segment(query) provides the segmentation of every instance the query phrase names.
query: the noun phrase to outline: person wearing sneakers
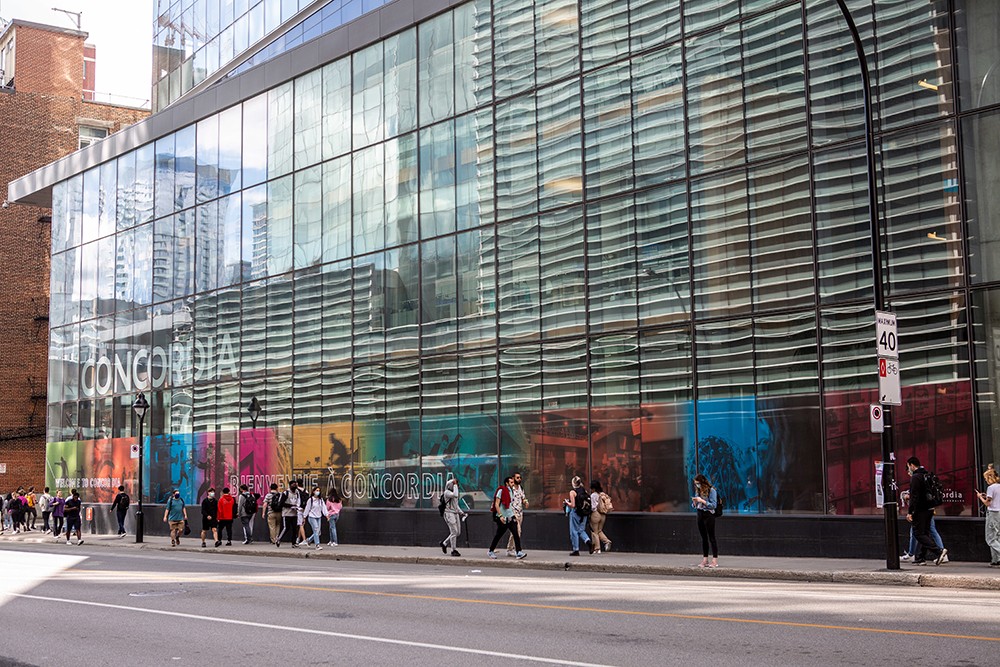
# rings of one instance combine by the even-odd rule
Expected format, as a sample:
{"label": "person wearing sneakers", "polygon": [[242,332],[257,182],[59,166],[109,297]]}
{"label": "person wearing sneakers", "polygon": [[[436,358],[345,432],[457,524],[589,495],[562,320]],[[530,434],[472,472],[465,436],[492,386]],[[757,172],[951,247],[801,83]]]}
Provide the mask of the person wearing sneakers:
{"label": "person wearing sneakers", "polygon": [[610,497],[604,492],[601,483],[597,480],[592,480],[590,486],[591,514],[589,518],[591,534],[592,554],[597,556],[602,552],[601,545],[603,545],[603,551],[608,553],[611,549],[611,540],[603,533],[603,528],[606,522],[608,512],[613,508]]}
{"label": "person wearing sneakers", "polygon": [[50,533],[50,526],[51,504],[52,498],[49,487],[44,487],[44,492],[38,499],[38,507],[42,514],[43,520],[43,533]]}
{"label": "person wearing sneakers", "polygon": [[329,538],[329,546],[338,546],[337,522],[343,507],[342,498],[335,486],[331,486],[328,495],[326,502],[328,514]]}
{"label": "person wearing sneakers", "polygon": [[585,490],[582,479],[578,476],[574,476],[571,481],[572,486],[568,499],[563,500],[565,511],[569,519],[569,533],[572,550],[569,556],[579,556],[581,543],[591,552],[592,544],[586,528],[586,523],[591,513],[590,495]]}
{"label": "person wearing sneakers", "polygon": [[130,503],[129,495],[125,491],[124,485],[118,485],[118,492],[113,500],[111,507],[109,508],[109,512],[116,512],[116,516],[118,525],[118,530],[117,535],[120,537],[126,536],[125,523]]}
{"label": "person wearing sneakers", "polygon": [[467,514],[460,507],[460,493],[456,478],[449,478],[446,482],[446,487],[443,495],[445,503],[443,518],[449,530],[449,534],[441,544],[442,550],[445,554],[449,554],[449,546],[451,555],[457,557],[461,555],[457,549],[457,541],[461,531],[461,522],[467,518]]}
{"label": "person wearing sneakers", "polygon": [[[513,474],[513,485],[511,488],[511,507],[514,513],[514,518],[516,522],[516,528],[518,535],[523,537],[522,528],[523,516],[523,512],[528,506],[528,502],[522,486],[522,475],[518,472]],[[515,547],[513,536],[508,537],[507,552],[507,556],[512,557],[516,555]]]}
{"label": "person wearing sneakers", "polygon": [[209,488],[206,496],[201,503],[202,522],[201,539],[201,546],[206,548],[206,534],[210,531],[214,539],[214,546],[218,548],[222,544],[218,534],[218,501],[215,496],[215,488]]}
{"label": "person wearing sneakers", "polygon": [[171,496],[167,501],[164,514],[164,520],[169,526],[172,547],[179,546],[181,537],[184,533],[184,527],[187,517],[186,507],[184,502],[178,489],[174,489]]}
{"label": "person wearing sneakers", "polygon": [[1000,567],[1000,475],[994,469],[991,463],[983,476],[988,486],[985,492],[976,491],[978,499],[986,507],[985,538],[991,553],[990,567]]}
{"label": "person wearing sneakers", "polygon": [[264,497],[262,505],[262,516],[266,520],[269,532],[270,542],[274,545],[282,529],[281,502],[282,495],[277,483],[271,483],[269,492]]}
{"label": "person wearing sneakers", "polygon": [[322,491],[318,486],[314,486],[312,492],[303,509],[303,515],[308,522],[311,528],[311,533],[304,544],[314,544],[317,550],[322,550],[321,541],[322,520],[329,517],[326,501],[322,496]]}
{"label": "person wearing sneakers", "polygon": [[81,509],[82,503],[77,490],[72,488],[71,493],[71,497],[67,499],[64,505],[64,513],[66,520],[66,545],[71,544],[71,535],[75,531],[77,538],[77,545],[83,545],[83,541],[81,531]]}
{"label": "person wearing sneakers", "polygon": [[913,561],[913,565],[925,565],[928,559],[939,565],[944,561],[948,553],[947,549],[937,547],[930,535],[930,523],[934,513],[934,506],[928,498],[928,484],[927,479],[928,471],[920,463],[918,457],[910,457],[907,461],[907,469],[910,474],[910,480],[908,510],[906,520],[912,524],[917,544],[917,552]]}
{"label": "person wearing sneakers", "polygon": [[239,486],[240,493],[238,499],[238,515],[240,519],[244,535],[244,545],[253,543],[253,519],[256,515],[257,507],[258,495],[250,491],[248,485],[243,484]]}
{"label": "person wearing sneakers", "polygon": [[[692,505],[697,511],[698,527],[702,542],[703,558],[698,567],[706,567],[714,568],[718,567],[718,550],[715,532],[715,517],[714,513],[718,503],[718,492],[704,475],[700,474],[694,478],[695,495],[691,499]],[[712,561],[708,563],[709,545],[711,545]]]}
{"label": "person wearing sneakers", "polygon": [[281,540],[287,535],[293,539],[293,548],[298,546],[298,519],[303,503],[303,495],[299,490],[297,480],[290,480],[288,491],[281,494],[279,499],[281,508],[282,528],[275,541],[275,546],[280,547]]}
{"label": "person wearing sneakers", "polygon": [[522,559],[526,557],[526,553],[522,550],[520,536],[517,532],[516,524],[511,506],[511,488],[513,484],[513,477],[508,476],[505,480],[503,485],[495,491],[492,509],[492,518],[497,527],[496,532],[490,546],[488,553],[489,558],[493,559],[497,558],[495,551],[497,545],[504,534],[509,531],[514,540],[516,549],[516,559]]}
{"label": "person wearing sneakers", "polygon": [[227,539],[226,546],[232,546],[232,529],[235,515],[236,501],[231,494],[230,487],[225,487],[221,496],[218,501],[218,532],[219,542],[225,530]]}
{"label": "person wearing sneakers", "polygon": [[52,512],[52,533],[54,538],[59,539],[62,532],[64,521],[64,511],[65,499],[63,499],[61,490],[57,490],[55,497],[52,498],[50,505]]}

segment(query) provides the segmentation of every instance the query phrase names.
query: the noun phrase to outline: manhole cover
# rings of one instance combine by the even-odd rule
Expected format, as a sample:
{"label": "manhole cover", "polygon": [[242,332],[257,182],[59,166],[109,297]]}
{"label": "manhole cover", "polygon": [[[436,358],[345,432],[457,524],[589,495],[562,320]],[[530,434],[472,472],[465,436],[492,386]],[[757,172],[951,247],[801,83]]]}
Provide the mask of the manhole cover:
{"label": "manhole cover", "polygon": [[129,593],[129,597],[158,597],[175,595],[187,592],[183,590],[176,590],[174,591],[142,591]]}

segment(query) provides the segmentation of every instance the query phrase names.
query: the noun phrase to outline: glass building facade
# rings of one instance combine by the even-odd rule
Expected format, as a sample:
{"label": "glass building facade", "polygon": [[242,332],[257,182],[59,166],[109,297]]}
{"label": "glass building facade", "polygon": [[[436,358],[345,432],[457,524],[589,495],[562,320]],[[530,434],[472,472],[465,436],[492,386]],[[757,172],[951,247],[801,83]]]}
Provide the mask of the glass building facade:
{"label": "glass building facade", "polygon": [[[182,127],[54,185],[48,438],[49,485],[84,481],[84,496],[109,500],[115,478],[135,484],[133,398],[141,390],[154,406],[145,425],[146,498],[155,503],[176,486],[192,501],[209,486],[247,482],[258,490],[293,475],[340,487],[354,507],[427,507],[447,476],[457,476],[472,505],[481,507],[504,474],[521,470],[533,508],[558,510],[573,475],[602,481],[620,512],[689,512],[689,477],[703,471],[721,488],[732,511],[749,514],[875,514],[873,462],[881,456],[878,437],[869,432],[868,405],[877,401],[871,247],[860,75],[849,35],[833,0],[470,0]],[[1000,170],[994,155],[1000,134],[1000,6],[992,0],[853,0],[873,74],[880,234],[887,264],[879,269],[900,328],[903,405],[893,410],[897,459],[917,455],[940,474],[948,493],[945,515],[973,515],[978,470],[1000,454],[1000,261]],[[253,397],[264,407],[255,425],[245,410]]]}

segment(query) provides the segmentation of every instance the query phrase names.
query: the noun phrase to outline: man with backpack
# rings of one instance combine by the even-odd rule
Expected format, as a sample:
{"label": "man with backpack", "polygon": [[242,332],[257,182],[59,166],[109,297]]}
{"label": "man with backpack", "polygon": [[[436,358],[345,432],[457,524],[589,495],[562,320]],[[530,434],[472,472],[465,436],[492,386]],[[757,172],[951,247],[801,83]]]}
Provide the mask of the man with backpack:
{"label": "man with backpack", "polygon": [[122,537],[126,535],[126,531],[124,525],[130,503],[130,498],[125,491],[125,487],[121,484],[109,510],[109,512],[117,510],[116,516],[118,523],[118,536]]}
{"label": "man with backpack", "polygon": [[171,546],[174,547],[180,545],[180,539],[184,532],[185,524],[187,520],[187,514],[185,504],[178,489],[174,489],[171,496],[167,501],[164,513],[164,522],[168,523],[170,531],[171,541]]}
{"label": "man with backpack", "polygon": [[276,543],[277,538],[281,531],[281,498],[282,494],[277,483],[271,483],[269,492],[265,495],[262,508],[262,515],[267,522],[269,531],[270,541],[272,544]]}
{"label": "man with backpack", "polygon": [[252,544],[253,527],[252,522],[257,510],[257,505],[258,495],[249,491],[248,485],[244,484],[239,487],[240,493],[238,501],[238,515],[242,525],[244,536],[244,540],[243,544]]}
{"label": "man with backpack", "polygon": [[300,491],[296,480],[290,480],[288,492],[280,493],[282,528],[275,542],[275,546],[280,548],[280,542],[285,535],[291,535],[293,540],[293,548],[298,546],[299,517],[300,509],[304,506],[305,496]]}
{"label": "man with backpack", "polygon": [[930,534],[930,526],[934,513],[934,508],[943,502],[941,485],[936,475],[923,467],[917,457],[910,457],[907,461],[907,467],[910,477],[908,512],[905,518],[912,524],[914,536],[917,541],[917,552],[912,563],[916,565],[925,565],[928,559],[940,566],[947,554],[947,549],[939,549]]}

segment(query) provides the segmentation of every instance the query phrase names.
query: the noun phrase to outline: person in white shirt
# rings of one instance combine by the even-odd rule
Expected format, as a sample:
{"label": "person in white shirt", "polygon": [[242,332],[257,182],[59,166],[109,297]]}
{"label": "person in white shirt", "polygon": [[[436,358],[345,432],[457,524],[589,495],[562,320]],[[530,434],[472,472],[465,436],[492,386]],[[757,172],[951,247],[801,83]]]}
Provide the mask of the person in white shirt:
{"label": "person in white shirt", "polygon": [[467,518],[467,513],[460,508],[460,493],[456,478],[449,478],[446,483],[446,487],[443,493],[445,507],[442,516],[449,530],[449,535],[439,544],[445,554],[449,554],[449,545],[451,555],[457,557],[461,555],[457,548],[457,541],[461,531],[461,522]]}
{"label": "person in white shirt", "polygon": [[314,543],[317,550],[322,550],[320,538],[323,518],[328,518],[328,511],[326,502],[319,487],[314,485],[311,495],[306,504],[303,510],[304,517],[309,523],[312,529],[312,533],[306,541],[305,539],[305,544]]}
{"label": "person in white shirt", "polygon": [[[522,477],[519,472],[513,474],[514,485],[511,489],[511,508],[514,513],[514,518],[516,522],[516,528],[518,536],[522,538],[522,545],[523,541],[522,525],[523,519],[523,512],[528,506],[528,502],[522,484]],[[507,552],[507,556],[512,557],[516,557],[516,550],[513,535],[508,538]]]}
{"label": "person in white shirt", "polygon": [[50,527],[51,503],[53,497],[50,494],[50,488],[45,486],[44,493],[38,498],[38,505],[43,517],[43,533],[50,533]]}
{"label": "person in white shirt", "polygon": [[985,492],[976,491],[978,499],[986,507],[985,538],[991,552],[991,558],[990,567],[1000,567],[1000,474],[997,473],[991,463],[983,476],[989,486]]}

